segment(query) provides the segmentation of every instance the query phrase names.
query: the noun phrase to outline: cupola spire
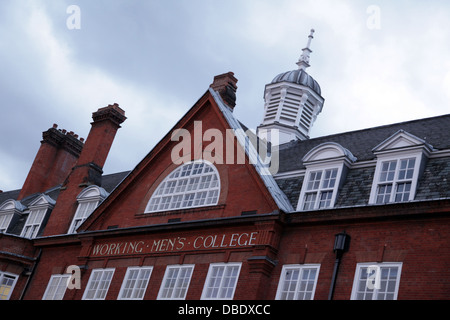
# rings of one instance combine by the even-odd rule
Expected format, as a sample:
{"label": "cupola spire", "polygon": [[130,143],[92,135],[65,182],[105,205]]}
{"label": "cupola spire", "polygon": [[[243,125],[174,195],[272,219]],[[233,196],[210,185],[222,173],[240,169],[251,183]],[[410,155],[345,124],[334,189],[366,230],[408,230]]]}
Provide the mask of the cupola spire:
{"label": "cupola spire", "polygon": [[301,50],[303,51],[297,63],[297,66],[298,64],[300,70],[304,70],[310,66],[309,62],[310,58],[310,54],[312,51],[310,48],[311,42],[313,38],[313,35],[315,31],[316,30],[312,29],[310,30],[310,34],[308,37],[308,41],[306,47]]}
{"label": "cupola spire", "polygon": [[278,74],[270,83],[265,86],[264,95],[264,117],[262,122],[258,127],[258,135],[263,139],[267,139],[273,145],[281,144],[295,140],[304,140],[309,139],[310,131],[317,117],[322,110],[324,99],[321,95],[321,88],[315,79],[307,73],[305,69],[310,66],[309,62],[311,50],[310,47],[315,29],[311,29],[306,46],[297,63],[298,69],[285,72]]}

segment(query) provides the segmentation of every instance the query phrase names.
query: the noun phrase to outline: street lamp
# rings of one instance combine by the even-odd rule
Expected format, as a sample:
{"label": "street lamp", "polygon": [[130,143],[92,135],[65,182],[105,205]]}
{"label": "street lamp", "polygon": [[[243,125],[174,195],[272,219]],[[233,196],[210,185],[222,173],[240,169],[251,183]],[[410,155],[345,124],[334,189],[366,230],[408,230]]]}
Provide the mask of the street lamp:
{"label": "street lamp", "polygon": [[350,240],[350,236],[344,231],[335,235],[335,241],[333,250],[336,254],[337,255],[341,255],[348,250]]}
{"label": "street lamp", "polygon": [[339,267],[343,253],[347,252],[349,248],[350,238],[350,237],[345,231],[335,235],[335,240],[333,250],[336,255],[331,285],[328,300],[332,300],[333,297],[336,280]]}

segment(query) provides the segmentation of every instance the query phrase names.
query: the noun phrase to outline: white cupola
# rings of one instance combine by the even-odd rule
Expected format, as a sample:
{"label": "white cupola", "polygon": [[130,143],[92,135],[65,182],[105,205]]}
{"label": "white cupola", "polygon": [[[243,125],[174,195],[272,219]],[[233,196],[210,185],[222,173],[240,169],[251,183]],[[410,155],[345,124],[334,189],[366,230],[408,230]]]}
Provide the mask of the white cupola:
{"label": "white cupola", "polygon": [[317,116],[322,110],[324,99],[321,95],[321,90],[319,84],[305,71],[310,65],[309,63],[311,50],[310,47],[314,32],[313,28],[308,38],[307,46],[302,51],[302,53],[297,63],[298,69],[282,73],[276,76],[265,88],[264,98],[265,102],[265,111],[263,120],[261,124],[258,128],[258,133],[261,138],[265,138],[275,145],[285,143],[294,140],[304,140],[309,138],[310,129],[315,121]]}

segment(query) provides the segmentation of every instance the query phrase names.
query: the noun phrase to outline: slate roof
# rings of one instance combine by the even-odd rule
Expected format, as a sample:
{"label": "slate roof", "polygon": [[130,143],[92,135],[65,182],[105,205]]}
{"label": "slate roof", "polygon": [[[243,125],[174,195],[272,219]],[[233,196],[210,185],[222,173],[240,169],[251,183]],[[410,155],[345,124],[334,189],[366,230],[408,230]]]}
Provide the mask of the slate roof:
{"label": "slate roof", "polygon": [[280,157],[280,161],[279,172],[293,171],[305,168],[301,160],[306,153],[323,142],[335,142],[347,149],[360,161],[376,159],[372,149],[401,129],[422,139],[433,146],[436,150],[450,149],[450,114],[441,116],[416,120],[371,128],[320,137],[302,141],[298,140],[284,144],[279,147]]}
{"label": "slate roof", "polygon": [[19,195],[21,190],[19,189],[17,190],[15,190],[3,192],[0,193],[0,205],[4,203],[6,201],[11,199],[16,201]]}
{"label": "slate roof", "polygon": [[[357,158],[356,163],[376,159],[375,155],[372,150],[382,142],[400,130],[403,130],[425,141],[432,146],[434,151],[443,150],[450,150],[450,114],[441,116],[410,121],[398,123],[361,130],[320,137],[302,141],[293,141],[279,146],[279,157],[280,161],[278,174],[305,169],[301,159],[313,148],[325,142],[335,142],[347,149]],[[415,201],[446,198],[450,198],[450,157],[441,158],[430,158],[426,163],[423,174],[419,179],[416,193]],[[335,208],[368,205],[375,169],[375,165],[361,168],[351,168],[348,173],[336,199]],[[304,177],[298,176],[286,178],[277,178],[276,181],[291,202],[292,206],[296,208]]]}
{"label": "slate roof", "polygon": [[131,171],[123,171],[125,172],[121,172],[112,174],[104,175],[102,178],[102,183],[101,187],[105,189],[108,193],[111,193],[130,172]]}

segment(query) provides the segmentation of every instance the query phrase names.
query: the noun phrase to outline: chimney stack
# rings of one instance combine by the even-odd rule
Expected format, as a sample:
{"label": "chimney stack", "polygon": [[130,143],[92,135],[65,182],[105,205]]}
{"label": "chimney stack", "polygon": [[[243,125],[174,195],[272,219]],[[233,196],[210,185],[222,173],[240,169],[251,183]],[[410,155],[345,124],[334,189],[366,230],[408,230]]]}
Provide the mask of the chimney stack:
{"label": "chimney stack", "polygon": [[[126,120],[125,113],[116,103],[103,108],[98,109],[92,116],[93,120],[89,134],[76,164],[64,183],[55,206],[44,230],[44,236],[56,235],[67,233],[77,207],[76,198],[83,188],[93,184],[101,186],[101,180],[103,172],[103,166],[105,162],[120,124]],[[73,133],[68,135],[75,139]]]}
{"label": "chimney stack", "polygon": [[75,165],[83,147],[83,142],[72,136],[66,134],[66,130],[57,130],[57,124],[54,124],[53,127],[44,132],[40,147],[19,195],[18,201],[34,193],[41,193],[55,186],[62,184],[71,171],[72,167]]}
{"label": "chimney stack", "polygon": [[211,88],[219,93],[226,105],[230,107],[233,110],[236,104],[236,100],[237,80],[234,76],[234,72],[230,72],[215,76],[213,82],[210,86]]}
{"label": "chimney stack", "polygon": [[85,145],[79,159],[78,164],[80,165],[92,163],[102,169],[107,157],[107,156],[111,147],[116,133],[120,126],[126,119],[124,110],[121,109],[117,103],[98,109],[92,116],[93,120],[90,132],[86,140]]}

